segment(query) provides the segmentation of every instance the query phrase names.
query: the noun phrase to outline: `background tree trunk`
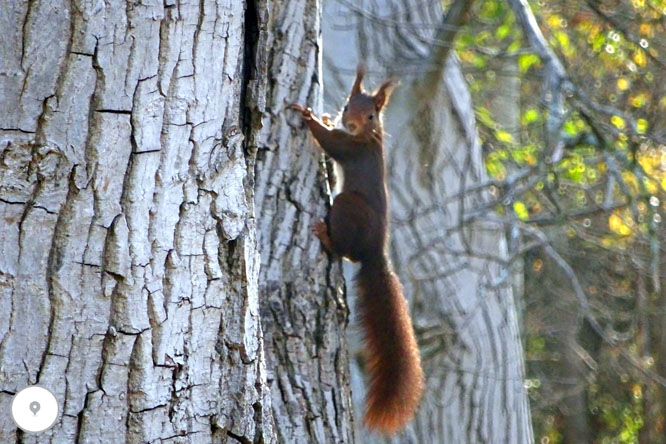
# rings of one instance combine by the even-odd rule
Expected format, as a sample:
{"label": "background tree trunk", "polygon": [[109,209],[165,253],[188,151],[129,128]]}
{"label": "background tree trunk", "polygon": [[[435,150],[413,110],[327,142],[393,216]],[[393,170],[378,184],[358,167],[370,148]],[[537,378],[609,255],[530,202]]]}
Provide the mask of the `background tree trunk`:
{"label": "background tree trunk", "polygon": [[[343,45],[330,43],[324,50],[329,111],[339,109],[348,93],[356,63],[363,61],[369,68],[367,87],[375,87],[383,77],[390,74],[403,78],[385,115],[392,215],[391,246],[392,258],[409,300],[422,352],[427,379],[425,396],[415,421],[392,442],[465,444],[476,443],[531,443],[533,439],[527,395],[524,386],[523,357],[512,287],[511,270],[505,267],[507,249],[502,225],[474,218],[475,212],[491,199],[479,185],[487,180],[475,127],[472,103],[455,56],[432,67],[422,63],[443,42],[434,37],[442,22],[442,12],[435,4],[401,1],[362,2],[357,6],[347,2],[328,1],[324,16],[324,42],[347,42]],[[364,385],[359,368],[360,358],[352,362],[353,390],[356,407],[361,410]],[[363,443],[379,442],[378,437],[364,435]]]}
{"label": "background tree trunk", "polygon": [[[347,358],[342,337],[347,314],[336,264],[330,263],[309,234],[310,220],[323,213],[325,195],[314,149],[303,145],[306,131],[295,129],[296,143],[282,113],[284,99],[318,102],[319,12],[316,3],[290,2],[287,16],[285,2],[268,0],[245,2],[217,0],[136,2],[128,1],[13,1],[0,3],[0,104],[0,411],[7,412],[14,392],[35,382],[54,390],[63,411],[54,428],[37,436],[18,431],[7,414],[0,415],[0,442],[98,443],[351,442]],[[268,335],[266,354],[260,318],[261,296]],[[257,169],[258,238],[255,219],[255,165]]]}

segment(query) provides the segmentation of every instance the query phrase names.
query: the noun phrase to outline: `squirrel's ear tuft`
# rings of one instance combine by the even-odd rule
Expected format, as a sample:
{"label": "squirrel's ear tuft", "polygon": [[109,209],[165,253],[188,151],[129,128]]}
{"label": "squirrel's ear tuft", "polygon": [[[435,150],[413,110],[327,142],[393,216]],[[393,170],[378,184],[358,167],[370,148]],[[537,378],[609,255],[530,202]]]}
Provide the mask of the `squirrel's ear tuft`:
{"label": "squirrel's ear tuft", "polygon": [[357,70],[356,76],[351,92],[351,96],[355,96],[363,92],[363,87],[362,83],[365,72],[365,68],[363,64],[359,64]]}
{"label": "squirrel's ear tuft", "polygon": [[399,80],[395,78],[390,78],[385,81],[380,86],[373,95],[373,98],[377,111],[381,111],[388,101],[392,92],[399,84]]}

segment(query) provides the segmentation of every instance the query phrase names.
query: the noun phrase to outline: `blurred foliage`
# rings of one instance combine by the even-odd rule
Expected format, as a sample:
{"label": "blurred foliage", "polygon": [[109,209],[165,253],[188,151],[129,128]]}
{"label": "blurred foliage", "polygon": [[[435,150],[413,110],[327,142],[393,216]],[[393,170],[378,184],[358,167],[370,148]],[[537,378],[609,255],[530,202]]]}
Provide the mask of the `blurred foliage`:
{"label": "blurred foliage", "polygon": [[[490,182],[489,187],[499,217],[542,231],[552,247],[574,272],[592,312],[581,313],[579,296],[575,296],[571,277],[554,256],[536,247],[525,254],[525,303],[524,324],[528,386],[537,443],[565,443],[574,420],[572,413],[583,411],[583,422],[593,443],[666,443],[666,389],[666,327],[665,263],[663,217],[666,207],[666,0],[600,1],[559,0],[528,1],[547,43],[562,63],[573,87],[567,90],[556,146],[548,141],[548,121],[552,119],[544,85],[544,61],[532,50],[508,2],[497,0],[476,1],[469,22],[455,43],[472,94]],[[519,80],[518,112],[511,126],[495,111],[498,92],[511,77]],[[602,334],[589,327],[591,316],[604,328]]]}

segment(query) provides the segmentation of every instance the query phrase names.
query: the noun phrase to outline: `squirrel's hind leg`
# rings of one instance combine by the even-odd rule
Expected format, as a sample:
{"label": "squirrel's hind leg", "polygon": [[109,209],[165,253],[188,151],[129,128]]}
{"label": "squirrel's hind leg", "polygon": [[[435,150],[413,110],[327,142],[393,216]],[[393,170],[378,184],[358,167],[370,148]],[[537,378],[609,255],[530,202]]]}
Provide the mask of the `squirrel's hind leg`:
{"label": "squirrel's hind leg", "polygon": [[317,238],[321,241],[322,245],[326,251],[332,254],[337,254],[333,246],[332,241],[328,233],[328,226],[327,222],[321,220],[316,222],[314,227],[313,232]]}

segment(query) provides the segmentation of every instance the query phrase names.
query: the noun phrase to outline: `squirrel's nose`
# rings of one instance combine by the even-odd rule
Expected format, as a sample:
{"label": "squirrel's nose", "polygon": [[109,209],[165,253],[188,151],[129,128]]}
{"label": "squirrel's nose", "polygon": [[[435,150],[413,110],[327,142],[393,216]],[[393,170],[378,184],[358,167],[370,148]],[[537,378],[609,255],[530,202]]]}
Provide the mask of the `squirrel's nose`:
{"label": "squirrel's nose", "polygon": [[357,125],[355,123],[351,122],[348,123],[348,128],[351,132],[355,132],[357,129]]}

